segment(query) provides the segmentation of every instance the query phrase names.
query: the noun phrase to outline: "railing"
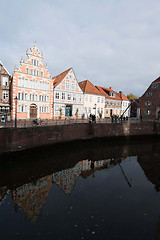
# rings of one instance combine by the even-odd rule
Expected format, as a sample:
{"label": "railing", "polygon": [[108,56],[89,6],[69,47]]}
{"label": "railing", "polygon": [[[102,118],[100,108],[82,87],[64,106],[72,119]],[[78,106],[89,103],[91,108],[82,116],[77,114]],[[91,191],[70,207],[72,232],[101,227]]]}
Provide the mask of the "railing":
{"label": "railing", "polygon": [[[33,120],[29,119],[21,120],[17,120],[17,128],[21,128],[36,127],[48,126],[61,125],[80,124],[84,123],[88,123],[90,122],[91,124],[98,123],[104,124],[109,123],[107,124],[116,123],[130,123],[149,122],[154,122],[159,120],[145,119],[142,120],[134,118],[123,119],[101,118],[96,118],[96,120],[95,122],[88,119],[73,119],[67,118],[69,119],[56,119],[58,120],[50,119],[41,119]],[[0,128],[14,128],[15,126],[15,121],[13,120],[10,121],[0,122]]]}

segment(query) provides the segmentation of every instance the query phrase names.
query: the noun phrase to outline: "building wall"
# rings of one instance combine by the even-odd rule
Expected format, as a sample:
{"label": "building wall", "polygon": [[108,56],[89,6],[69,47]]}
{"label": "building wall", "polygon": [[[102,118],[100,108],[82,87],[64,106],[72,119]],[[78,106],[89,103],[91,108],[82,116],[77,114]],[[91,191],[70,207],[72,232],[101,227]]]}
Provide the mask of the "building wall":
{"label": "building wall", "polygon": [[99,117],[99,113],[103,114],[102,115],[102,118],[104,118],[104,114],[105,100],[105,96],[101,95],[92,94],[86,93],[84,93],[83,100],[83,110],[84,108],[83,112],[85,113],[85,118],[89,117],[90,114],[93,114],[97,116],[95,117]]}
{"label": "building wall", "polygon": [[[66,106],[71,106],[72,108],[72,118],[77,118],[75,117],[81,118],[83,113],[83,93],[79,85],[75,75],[72,69],[71,69],[61,82],[54,88],[53,92],[54,98],[53,96],[54,106],[54,118],[56,119],[60,118],[60,109],[62,109],[62,113],[61,118],[63,119],[68,116],[65,115],[66,111]],[[76,115],[76,111],[78,111],[77,113],[77,117]]]}
{"label": "building wall", "polygon": [[12,84],[12,110],[11,115],[13,120],[15,118],[16,106],[15,97],[19,98],[18,99],[17,104],[17,119],[30,119],[30,107],[35,106],[37,113],[35,118],[50,119],[53,117],[53,87],[52,80],[48,72],[47,64],[45,67],[42,62],[43,56],[38,49],[35,44],[33,48],[30,49],[30,53],[27,49],[26,55],[27,53],[27,61],[21,60],[19,67],[14,69]]}
{"label": "building wall", "polygon": [[111,117],[113,115],[118,115],[120,116],[122,111],[121,108],[121,101],[116,99],[111,99],[106,97],[105,100],[105,117]]}
{"label": "building wall", "polygon": [[6,69],[0,61],[0,120],[2,116],[6,116],[5,117],[10,114],[10,75]]}
{"label": "building wall", "polygon": [[[130,101],[128,101],[122,100],[122,115],[123,113],[130,104]],[[130,107],[129,107],[126,112],[125,112],[123,116],[128,117],[130,117]]]}
{"label": "building wall", "polygon": [[153,82],[142,96],[139,101],[140,107],[140,113],[143,118],[152,119],[158,119],[158,112],[160,115],[160,83],[157,83],[157,87]]}

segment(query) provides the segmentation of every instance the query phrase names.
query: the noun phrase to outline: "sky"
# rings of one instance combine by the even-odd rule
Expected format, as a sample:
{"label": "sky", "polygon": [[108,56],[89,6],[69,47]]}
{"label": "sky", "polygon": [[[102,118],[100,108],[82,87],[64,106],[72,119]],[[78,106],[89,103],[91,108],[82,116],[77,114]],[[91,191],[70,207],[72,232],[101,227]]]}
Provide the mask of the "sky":
{"label": "sky", "polygon": [[44,0],[0,0],[0,59],[12,76],[14,70],[15,64],[18,68],[22,55],[27,60],[26,49],[32,48],[36,40],[37,46],[44,56],[44,63],[48,64],[49,73],[54,76],[72,67],[79,82],[87,79],[91,81],[94,85],[106,87],[111,87],[117,92],[122,91],[126,94],[133,93],[139,98],[154,79],[160,76],[160,0]]}

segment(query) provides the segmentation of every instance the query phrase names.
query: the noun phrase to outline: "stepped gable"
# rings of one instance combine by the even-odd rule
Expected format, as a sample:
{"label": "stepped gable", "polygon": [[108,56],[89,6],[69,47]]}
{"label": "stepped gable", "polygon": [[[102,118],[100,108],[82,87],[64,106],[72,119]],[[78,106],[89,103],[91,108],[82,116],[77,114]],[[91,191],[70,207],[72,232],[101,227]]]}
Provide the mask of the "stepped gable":
{"label": "stepped gable", "polygon": [[157,79],[152,82],[153,83],[160,83],[160,77],[157,78]]}
{"label": "stepped gable", "polygon": [[56,87],[65,77],[72,68],[69,68],[69,69],[56,76],[52,78],[53,82],[53,86]]}
{"label": "stepped gable", "polygon": [[96,88],[89,80],[85,80],[80,82],[79,81],[79,85],[84,93],[94,94],[99,95],[104,95],[104,93],[103,93]]}

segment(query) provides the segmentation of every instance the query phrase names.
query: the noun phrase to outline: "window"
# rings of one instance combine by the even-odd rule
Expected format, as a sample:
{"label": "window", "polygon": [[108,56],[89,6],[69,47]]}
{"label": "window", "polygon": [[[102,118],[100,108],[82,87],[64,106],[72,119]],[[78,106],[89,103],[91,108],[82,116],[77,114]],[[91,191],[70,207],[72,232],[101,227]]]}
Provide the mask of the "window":
{"label": "window", "polygon": [[148,105],[152,105],[152,102],[150,101],[146,101],[145,103],[146,107]]}
{"label": "window", "polygon": [[41,103],[41,95],[39,95],[39,100]]}
{"label": "window", "polygon": [[18,100],[21,100],[21,93],[19,91],[18,96]]}
{"label": "window", "polygon": [[27,105],[25,105],[25,112],[27,112]]}
{"label": "window", "polygon": [[87,114],[87,107],[85,107],[85,111]]}
{"label": "window", "polygon": [[89,106],[88,111],[90,114],[91,112],[91,108]]}
{"label": "window", "polygon": [[37,76],[39,76],[39,71],[37,69]]}
{"label": "window", "polygon": [[18,78],[18,86],[21,86],[21,78]]}
{"label": "window", "polygon": [[76,88],[75,83],[71,83],[73,84],[71,85],[73,90],[75,90],[75,86]]}
{"label": "window", "polygon": [[3,100],[8,100],[8,91],[3,91]]}
{"label": "window", "polygon": [[59,92],[56,92],[55,94],[55,98],[58,99],[59,99]]}
{"label": "window", "polygon": [[27,93],[25,93],[25,99],[27,102],[28,98]]}
{"label": "window", "polygon": [[37,66],[39,66],[39,61],[37,61]]}
{"label": "window", "polygon": [[96,102],[100,103],[100,97],[98,97],[98,101]]}
{"label": "window", "polygon": [[21,111],[24,112],[24,106],[22,104],[21,109]]}
{"label": "window", "polygon": [[3,77],[3,86],[8,86],[8,78],[7,77]]}
{"label": "window", "polygon": [[34,74],[36,77],[36,70],[34,70]]}
{"label": "window", "polygon": [[32,58],[31,63],[33,66],[34,61]]}
{"label": "window", "polygon": [[100,111],[100,109],[99,107],[97,112],[98,112],[99,115]]}
{"label": "window", "polygon": [[144,114],[145,112],[145,115],[150,115],[151,114],[151,110],[145,110]]}
{"label": "window", "polygon": [[108,109],[106,109],[106,114],[108,114]]}
{"label": "window", "polygon": [[159,84],[152,84],[152,86],[150,87],[154,88],[158,88],[159,86]]}
{"label": "window", "polygon": [[92,96],[90,96],[90,102],[92,102]]}
{"label": "window", "polygon": [[69,87],[69,82],[66,82],[66,89],[69,89],[70,85]]}
{"label": "window", "polygon": [[65,93],[62,93],[62,99],[65,99]]}
{"label": "window", "polygon": [[56,104],[55,109],[56,114],[60,113],[59,112],[59,106],[57,105]]}
{"label": "window", "polygon": [[81,103],[82,98],[81,97],[81,93],[79,96],[79,100]]}
{"label": "window", "polygon": [[29,68],[26,68],[26,74],[29,74]]}
{"label": "window", "polygon": [[76,101],[76,94],[73,94],[73,101]]}
{"label": "window", "polygon": [[104,103],[104,98],[102,96],[101,101],[101,103]]}
{"label": "window", "polygon": [[36,65],[36,60],[34,60],[34,65]]}
{"label": "window", "polygon": [[68,100],[71,100],[71,94],[69,92],[67,96]]}
{"label": "window", "polygon": [[148,97],[152,96],[152,92],[147,92],[146,95]]}
{"label": "window", "polygon": [[103,115],[103,108],[101,108],[101,112]]}
{"label": "window", "polygon": [[31,69],[31,75],[33,75],[33,69]]}
{"label": "window", "polygon": [[22,93],[22,100],[24,100],[24,93]]}
{"label": "window", "polygon": [[41,77],[43,77],[43,71],[41,71]]}
{"label": "window", "polygon": [[85,98],[86,101],[88,101],[88,95],[86,95]]}

